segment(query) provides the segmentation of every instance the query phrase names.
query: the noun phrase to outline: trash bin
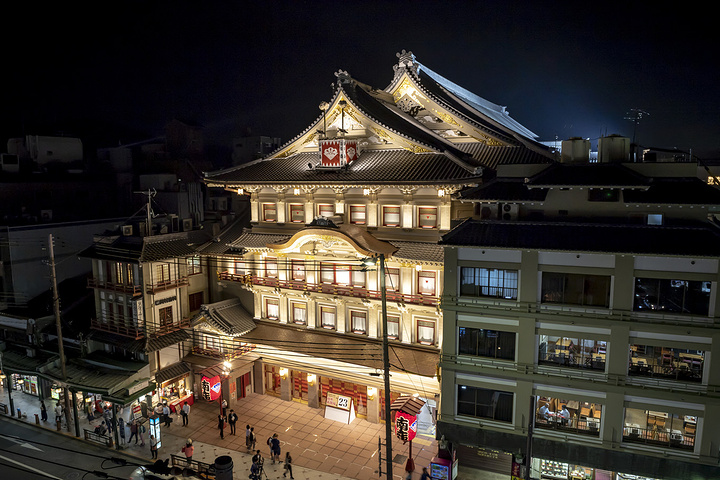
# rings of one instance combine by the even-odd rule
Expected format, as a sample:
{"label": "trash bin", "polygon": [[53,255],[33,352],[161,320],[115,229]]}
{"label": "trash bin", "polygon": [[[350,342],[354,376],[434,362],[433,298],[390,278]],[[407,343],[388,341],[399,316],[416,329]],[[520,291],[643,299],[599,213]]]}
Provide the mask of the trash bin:
{"label": "trash bin", "polygon": [[233,480],[233,462],[230,456],[225,455],[216,458],[215,463],[215,480]]}

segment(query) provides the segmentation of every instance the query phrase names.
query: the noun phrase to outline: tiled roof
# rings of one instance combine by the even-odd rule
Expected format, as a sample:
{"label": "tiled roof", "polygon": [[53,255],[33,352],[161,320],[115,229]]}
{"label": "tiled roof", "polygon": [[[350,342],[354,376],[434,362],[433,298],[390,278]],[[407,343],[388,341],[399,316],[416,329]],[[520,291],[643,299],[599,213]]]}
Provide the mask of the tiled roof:
{"label": "tiled roof", "polygon": [[476,163],[488,168],[495,169],[499,166],[504,165],[529,164],[549,164],[553,161],[548,154],[541,154],[534,150],[520,146],[490,146],[484,143],[478,142],[465,142],[455,144],[458,148],[472,156]]}
{"label": "tiled roof", "polygon": [[720,205],[720,191],[717,187],[711,186],[697,178],[685,178],[661,179],[655,178],[649,189],[645,191],[635,190],[625,190],[623,194],[624,203],[650,204],[666,204],[681,205],[685,204],[704,205]]}
{"label": "tiled roof", "polygon": [[219,255],[233,253],[229,244],[231,242],[238,238],[244,231],[247,220],[243,217],[239,217],[233,221],[220,231],[219,235],[206,242],[206,243],[197,248],[197,253],[201,255]]}
{"label": "tiled roof", "polygon": [[227,335],[234,336],[242,336],[255,329],[256,325],[251,314],[243,307],[240,299],[230,299],[206,305],[202,305],[199,312],[191,322],[191,327],[195,327],[203,323],[205,323]]}
{"label": "tiled roof", "polygon": [[174,345],[191,338],[190,333],[184,330],[176,330],[176,331],[163,335],[155,337],[148,337],[145,349],[146,352],[153,352]]}
{"label": "tiled roof", "polygon": [[333,170],[309,169],[308,164],[316,165],[319,160],[319,152],[307,152],[287,157],[273,158],[236,167],[222,171],[208,174],[205,179],[207,183],[234,186],[261,184],[284,184],[288,183],[301,184],[336,183],[361,186],[370,184],[375,185],[468,183],[474,183],[481,179],[481,173],[471,173],[441,153],[426,153],[418,154],[402,149],[365,151],[345,169]]}
{"label": "tiled roof", "polygon": [[181,361],[159,370],[155,374],[155,378],[157,385],[177,378],[186,374],[190,373],[191,369],[190,365],[185,362]]}
{"label": "tiled roof", "polygon": [[242,248],[256,248],[254,249],[266,248],[266,244],[273,244],[285,242],[291,238],[291,235],[265,234],[261,234],[249,232],[245,232],[235,240],[228,244],[232,249],[238,250]]}
{"label": "tiled roof", "polygon": [[547,189],[538,188],[528,189],[523,179],[495,179],[476,187],[471,187],[458,193],[458,198],[462,200],[491,201],[535,201],[540,202],[544,201],[547,195]]}
{"label": "tiled roof", "polygon": [[152,262],[167,259],[192,255],[199,244],[208,239],[192,238],[187,231],[169,234],[157,235],[148,237],[128,236],[120,236],[111,242],[101,241],[96,242],[78,255],[82,257],[93,258],[101,260],[119,261],[130,263]]}
{"label": "tiled roof", "polygon": [[100,330],[91,329],[87,336],[88,341],[89,340],[95,341],[109,345],[114,345],[125,350],[132,352],[145,352],[145,339],[134,339],[124,336]]}
{"label": "tiled roof", "polygon": [[695,226],[674,226],[598,224],[577,223],[525,222],[520,221],[508,222],[467,220],[442,237],[440,244],[445,245],[525,249],[535,249],[565,251],[687,256],[720,257],[720,229],[710,224],[699,224]]}
{"label": "tiled roof", "polygon": [[436,243],[405,242],[393,241],[391,243],[398,247],[398,251],[392,255],[392,259],[403,260],[409,260],[439,264],[444,264],[444,248]]}
{"label": "tiled roof", "polygon": [[527,183],[528,188],[545,187],[567,187],[578,186],[604,188],[647,188],[650,184],[650,179],[639,174],[620,164],[566,164],[556,163],[529,179]]}

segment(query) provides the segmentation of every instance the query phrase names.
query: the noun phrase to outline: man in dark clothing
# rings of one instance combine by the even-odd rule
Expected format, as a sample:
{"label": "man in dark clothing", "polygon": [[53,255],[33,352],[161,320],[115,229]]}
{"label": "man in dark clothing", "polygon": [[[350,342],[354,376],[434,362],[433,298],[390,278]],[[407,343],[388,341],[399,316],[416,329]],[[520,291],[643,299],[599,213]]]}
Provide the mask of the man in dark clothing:
{"label": "man in dark clothing", "polygon": [[224,434],[225,418],[223,415],[218,415],[218,428],[220,431],[220,439],[224,438]]}
{"label": "man in dark clothing", "polygon": [[228,422],[230,426],[230,434],[235,436],[236,432],[236,423],[239,417],[235,414],[233,409],[230,409],[230,414],[228,418]]}

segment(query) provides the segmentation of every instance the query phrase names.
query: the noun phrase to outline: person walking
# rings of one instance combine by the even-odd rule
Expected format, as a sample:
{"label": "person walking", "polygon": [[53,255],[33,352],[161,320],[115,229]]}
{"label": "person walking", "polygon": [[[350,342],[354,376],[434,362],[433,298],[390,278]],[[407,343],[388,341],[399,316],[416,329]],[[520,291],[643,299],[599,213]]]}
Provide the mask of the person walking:
{"label": "person walking", "polygon": [[263,468],[264,460],[259,449],[256,453],[252,458],[252,462],[250,476],[251,480],[260,480],[263,472]]}
{"label": "person walking", "polygon": [[61,424],[62,420],[63,413],[63,409],[62,404],[58,402],[54,410],[55,412],[55,420],[57,424]]}
{"label": "person walking", "polygon": [[128,444],[132,442],[133,436],[135,439],[135,445],[137,445],[138,439],[138,424],[133,420],[131,420],[129,428],[130,430],[130,436],[128,440]]}
{"label": "person walking", "polygon": [[123,418],[124,417],[119,416],[118,419],[118,429],[120,441],[121,444],[125,444],[125,422]]}
{"label": "person walking", "polygon": [[290,475],[290,479],[294,479],[292,471],[292,458],[289,452],[286,452],[286,454],[284,464],[284,468],[285,472],[283,473],[283,477],[287,477],[286,476],[288,472]]}
{"label": "person walking", "polygon": [[188,423],[190,410],[190,406],[187,401],[185,401],[181,410],[182,422],[183,427],[188,425]]}
{"label": "person walking", "polygon": [[162,411],[163,413],[164,426],[168,428],[170,427],[170,423],[172,422],[172,419],[170,415],[170,409],[167,403],[168,402],[164,402]]}
{"label": "person walking", "polygon": [[44,423],[45,422],[48,420],[48,415],[45,403],[42,400],[41,403],[41,419]]}
{"label": "person walking", "polygon": [[236,435],[236,423],[239,417],[235,414],[233,409],[230,409],[230,414],[228,418],[228,422],[230,426],[230,434],[232,435]]}
{"label": "person walking", "polygon": [[421,474],[420,480],[431,480],[431,478],[428,472],[427,467],[423,467],[422,470],[422,476]]}
{"label": "person walking", "polygon": [[143,424],[139,424],[138,427],[138,432],[141,443],[141,447],[145,445],[144,440],[144,435],[143,435],[146,431],[146,429],[144,425]]}
{"label": "person walking", "polygon": [[150,448],[152,456],[152,459],[157,459],[157,450],[158,452],[157,445],[157,440],[156,440],[154,435],[150,435]]}
{"label": "person walking", "polygon": [[255,432],[254,434],[254,427],[251,427],[250,430],[250,449],[255,451],[257,439]]}
{"label": "person walking", "polygon": [[251,444],[250,440],[251,438],[251,429],[250,425],[246,425],[246,447],[249,451],[251,448]]}
{"label": "person walking", "polygon": [[280,462],[280,456],[281,452],[280,445],[277,432],[270,439],[271,454],[272,458],[272,463]]}
{"label": "person walking", "polygon": [[220,438],[223,439],[224,437],[225,418],[224,416],[219,414],[218,417],[218,428],[220,432]]}
{"label": "person walking", "polygon": [[192,460],[192,459],[194,452],[194,447],[192,441],[192,439],[188,438],[187,441],[186,445],[182,448],[182,452],[186,455],[187,463],[188,467],[190,467]]}

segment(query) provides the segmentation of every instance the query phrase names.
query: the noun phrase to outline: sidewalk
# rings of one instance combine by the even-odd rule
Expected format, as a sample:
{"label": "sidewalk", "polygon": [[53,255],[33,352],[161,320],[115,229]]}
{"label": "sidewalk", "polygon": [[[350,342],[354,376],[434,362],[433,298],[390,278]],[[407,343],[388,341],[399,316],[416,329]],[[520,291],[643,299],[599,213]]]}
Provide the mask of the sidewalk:
{"label": "sidewalk", "polygon": [[[258,440],[256,446],[265,458],[265,471],[269,479],[281,479],[284,471],[281,464],[272,465],[266,438],[277,432],[281,443],[282,459],[288,450],[293,458],[293,474],[296,480],[324,479],[329,480],[378,480],[378,437],[384,437],[385,424],[373,424],[358,418],[349,425],[323,418],[323,409],[315,409],[294,401],[284,401],[268,395],[253,394],[230,405],[239,417],[236,435],[230,435],[229,425],[225,428],[224,439],[220,439],[217,427],[218,403],[199,400],[191,408],[188,426],[183,427],[181,417],[173,415],[171,427],[162,429],[162,446],[159,452],[159,459],[169,458],[171,454],[183,456],[181,449],[188,438],[192,438],[195,449],[194,460],[212,464],[217,456],[228,455],[233,458],[235,479],[246,479],[250,468],[252,454],[245,448],[245,424],[253,427]],[[423,466],[428,466],[437,449],[434,438],[417,436],[413,443],[413,456],[416,468],[412,479],[419,479]],[[35,424],[35,413],[39,413],[40,400],[36,397],[16,391],[12,395],[15,407],[28,414],[26,422]],[[410,446],[393,437],[393,480],[405,480],[404,468]],[[147,432],[145,438],[146,446],[121,444],[123,453],[139,457],[139,463],[151,463]],[[55,431],[53,404],[46,402],[49,419],[42,427]],[[79,419],[80,429],[92,429],[101,421],[88,422],[82,415]],[[7,403],[7,391],[0,388],[0,403]],[[63,428],[63,434],[74,436],[74,426],[71,421],[70,432]],[[129,416],[128,408],[122,416]]]}

